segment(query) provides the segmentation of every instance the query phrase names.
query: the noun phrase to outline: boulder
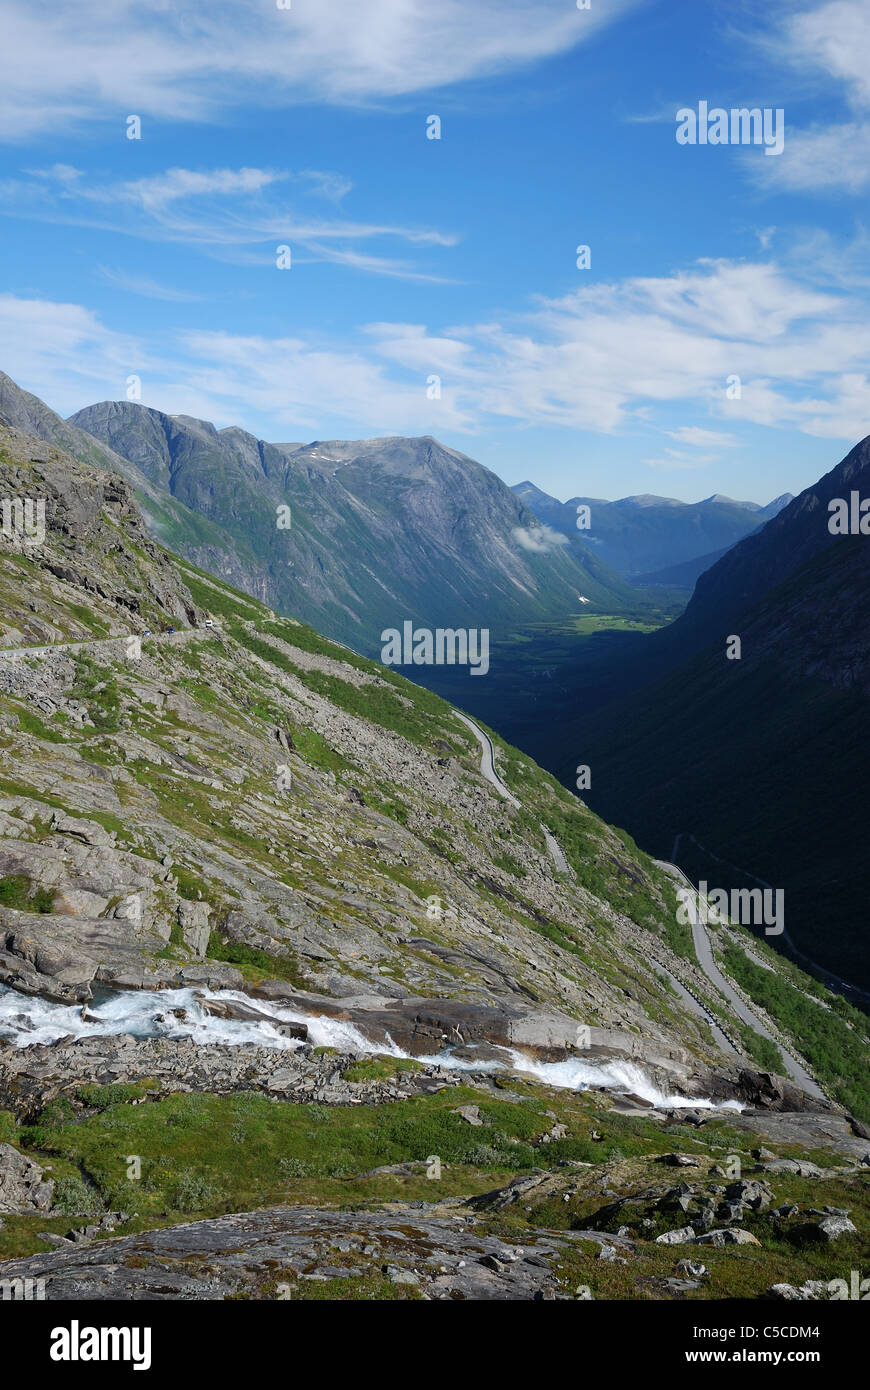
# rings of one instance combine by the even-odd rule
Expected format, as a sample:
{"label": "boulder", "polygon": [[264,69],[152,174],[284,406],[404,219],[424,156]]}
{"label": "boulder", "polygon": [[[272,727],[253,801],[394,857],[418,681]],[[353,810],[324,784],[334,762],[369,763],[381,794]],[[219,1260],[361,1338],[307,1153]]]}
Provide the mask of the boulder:
{"label": "boulder", "polygon": [[57,890],[52,901],[52,911],[56,913],[93,918],[100,917],[109,905],[109,899],[90,891],[68,887]]}
{"label": "boulder", "polygon": [[108,832],[102,825],[95,821],[56,813],[52,821],[52,829],[57,833],[71,836],[90,846],[113,846],[115,839],[115,832]]}
{"label": "boulder", "polygon": [[210,934],[209,927],[210,906],[204,902],[195,902],[182,899],[179,903],[177,911],[178,920],[184,941],[197,960],[203,960],[206,956]]}
{"label": "boulder", "polygon": [[47,1212],[51,1209],[55,1185],[52,1180],[45,1180],[42,1168],[8,1143],[0,1143],[0,1211],[12,1214],[23,1214],[36,1211]]}
{"label": "boulder", "polygon": [[727,1201],[748,1207],[755,1211],[763,1211],[767,1209],[774,1195],[771,1189],[765,1182],[758,1180],[743,1180],[734,1182],[726,1186],[725,1195]]}
{"label": "boulder", "polygon": [[482,1126],[484,1122],[481,1118],[479,1108],[475,1105],[468,1105],[460,1107],[450,1112],[460,1115],[468,1123],[473,1126]]}
{"label": "boulder", "polygon": [[567,1127],[564,1124],[556,1122],[549,1131],[542,1135],[539,1141],[540,1144],[547,1144],[567,1137],[568,1133]]}
{"label": "boulder", "polygon": [[803,1177],[816,1177],[820,1178],[826,1176],[826,1171],[809,1161],[786,1158],[782,1158],[764,1163],[765,1171],[779,1173],[788,1173]]}
{"label": "boulder", "polygon": [[696,1236],[695,1244],[719,1247],[732,1243],[741,1244],[760,1245],[760,1241],[752,1234],[744,1229],[736,1228],[721,1228]]}
{"label": "boulder", "polygon": [[844,1236],[857,1233],[856,1227],[847,1216],[838,1214],[825,1216],[822,1220],[816,1223],[809,1222],[795,1228],[793,1233],[800,1238],[822,1243],[832,1243]]}
{"label": "boulder", "polygon": [[666,1232],[657,1237],[655,1243],[667,1244],[694,1243],[697,1238],[694,1230],[691,1226],[687,1226]]}

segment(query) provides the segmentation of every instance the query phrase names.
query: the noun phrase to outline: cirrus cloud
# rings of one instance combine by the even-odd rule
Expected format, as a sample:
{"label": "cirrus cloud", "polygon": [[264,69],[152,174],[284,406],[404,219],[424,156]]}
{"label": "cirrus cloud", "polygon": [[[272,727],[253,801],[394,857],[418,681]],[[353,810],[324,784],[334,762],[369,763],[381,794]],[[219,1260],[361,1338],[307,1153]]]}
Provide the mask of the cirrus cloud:
{"label": "cirrus cloud", "polygon": [[574,47],[644,0],[599,0],[586,12],[563,0],[441,0],[435,5],[426,0],[326,0],[279,9],[273,1],[229,0],[204,4],[189,0],[81,0],[46,11],[27,0],[0,0],[4,58],[0,62],[0,130],[7,141],[109,117],[120,122],[128,111],[162,120],[211,120],[243,104],[277,106],[316,101],[346,104],[372,103],[516,70]]}

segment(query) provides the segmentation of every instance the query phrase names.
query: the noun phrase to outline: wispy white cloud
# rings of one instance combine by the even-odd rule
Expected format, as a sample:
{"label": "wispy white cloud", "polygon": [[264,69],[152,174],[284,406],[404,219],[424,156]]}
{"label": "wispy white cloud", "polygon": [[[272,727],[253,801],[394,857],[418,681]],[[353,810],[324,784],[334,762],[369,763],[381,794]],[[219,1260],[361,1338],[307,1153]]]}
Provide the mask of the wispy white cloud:
{"label": "wispy white cloud", "polygon": [[811,273],[816,287],[851,291],[857,303],[870,286],[870,233],[860,224],[852,235],[836,236],[826,229],[810,227],[799,227],[793,230],[787,240],[783,239],[782,263],[785,269],[799,275]]}
{"label": "wispy white cloud", "polygon": [[[359,350],[312,337],[275,339],[210,331],[185,333],[180,342],[185,363],[183,382],[215,402],[215,413],[225,422],[242,420],[252,409],[298,430],[321,434],[324,416],[356,422],[358,428],[375,434],[469,432],[475,429],[475,417],[467,402],[460,404],[458,387],[447,383],[439,399],[429,399],[425,376],[394,375],[365,345]],[[173,387],[173,399],[183,400],[185,386]]]}
{"label": "wispy white cloud", "polygon": [[331,201],[338,203],[351,191],[353,185],[351,180],[335,172],[314,170],[302,170],[299,177],[308,180],[312,188]]}
{"label": "wispy white cloud", "polygon": [[142,346],[130,335],[115,332],[104,325],[96,314],[77,304],[19,297],[0,292],[0,351],[5,371],[18,382],[44,399],[56,410],[67,414],[79,408],[86,398],[105,397],[108,384],[113,397],[124,396],[126,377],[140,370],[143,359]]}
{"label": "wispy white cloud", "polygon": [[745,161],[749,177],[780,192],[841,194],[860,195],[870,186],[870,7],[865,0],[825,0],[821,4],[784,7],[777,11],[770,27],[752,35],[771,62],[788,64],[809,86],[818,85],[827,98],[838,91],[851,118],[802,128],[789,125],[784,151],[777,160]]}
{"label": "wispy white cloud", "polygon": [[208,120],[245,103],[276,106],[302,102],[369,103],[462,83],[518,69],[574,47],[644,0],[597,0],[584,12],[566,0],[440,0],[436,6],[425,0],[334,0],[279,9],[274,1],[226,0],[205,4],[192,0],[81,0],[46,11],[29,0],[0,0],[0,30],[4,35],[0,75],[0,138],[15,139],[107,117],[122,123],[126,112],[161,120]]}
{"label": "wispy white cloud", "polygon": [[102,277],[117,288],[146,298],[170,302],[189,303],[200,301],[203,297],[174,287],[164,285],[144,275],[138,275],[115,268],[98,266],[97,270]]}
{"label": "wispy white cloud", "polygon": [[870,123],[854,121],[815,129],[790,132],[781,156],[777,160],[764,163],[775,165],[773,169],[761,167],[759,161],[746,161],[759,182],[781,192],[849,193],[858,194],[870,187]]}
{"label": "wispy white cloud", "polygon": [[801,70],[817,72],[840,82],[850,103],[857,108],[870,108],[870,11],[864,0],[826,0],[826,3],[796,10],[792,8],[786,10],[776,33],[767,42],[768,51],[785,58]]}
{"label": "wispy white cloud", "polygon": [[688,455],[679,451],[666,449],[664,457],[642,459],[645,465],[653,469],[663,471],[690,471],[706,467],[715,459],[715,455]]}
{"label": "wispy white cloud", "polygon": [[277,245],[290,245],[294,254],[302,250],[308,260],[321,260],[395,278],[441,282],[446,278],[404,259],[359,249],[358,243],[399,242],[414,248],[444,248],[456,244],[456,235],[433,228],[357,221],[332,213],[327,217],[300,210],[276,195],[292,183],[300,196],[323,196],[334,202],[349,192],[350,184],[339,175],[324,172],[297,174],[290,171],[253,168],[196,170],[176,168],[135,180],[100,183],[68,165],[57,165],[0,185],[0,211],[9,216],[98,229],[149,241],[185,244],[217,259],[243,264],[275,265]]}
{"label": "wispy white cloud", "polygon": [[[310,333],[284,338],[193,330],[149,343],[114,333],[81,306],[0,298],[0,362],[12,376],[25,375],[27,388],[76,408],[100,396],[122,397],[127,374],[141,374],[145,402],[175,412],[204,415],[219,422],[272,421],[273,437],[323,434],[325,420],[345,433],[476,433],[502,422],[606,433],[625,431],[674,441],[646,461],[654,468],[701,468],[734,443],[733,429],[750,423],[850,441],[870,433],[870,395],[865,372],[870,356],[870,320],[865,296],[851,290],[819,292],[779,265],[715,261],[659,277],[636,277],[536,303],[529,313],[509,320],[452,327],[433,333],[420,323],[372,323],[341,339]],[[688,409],[705,411],[710,426],[680,424]],[[440,398],[430,399],[431,377],[440,378]],[[737,376],[740,394],[725,389]]]}
{"label": "wispy white cloud", "polygon": [[683,444],[699,447],[734,447],[737,442],[736,437],[731,434],[709,430],[704,428],[691,426],[684,426],[675,430],[665,432],[672,438]]}

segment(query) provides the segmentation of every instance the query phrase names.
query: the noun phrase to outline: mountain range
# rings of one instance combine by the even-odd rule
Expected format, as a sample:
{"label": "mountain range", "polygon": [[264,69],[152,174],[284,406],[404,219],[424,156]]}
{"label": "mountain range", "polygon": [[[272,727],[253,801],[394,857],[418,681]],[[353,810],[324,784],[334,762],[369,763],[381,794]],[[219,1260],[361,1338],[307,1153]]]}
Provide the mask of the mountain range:
{"label": "mountain range", "polygon": [[[505,678],[472,683],[466,703],[524,745],[571,786],[577,762],[595,766],[589,802],[661,856],[669,856],[678,837],[685,867],[710,867],[695,842],[739,872],[790,888],[792,946],[805,954],[815,915],[836,900],[835,921],[813,959],[857,985],[870,983],[864,939],[848,925],[850,827],[861,823],[853,767],[864,765],[859,727],[865,697],[861,537],[832,537],[824,523],[827,500],[864,484],[866,443],[800,498],[780,497],[764,508],[715,496],[695,506],[653,497],[558,504],[527,484],[513,492],[479,464],[429,438],[270,445],[240,430],[161,413],[134,402],[107,402],[79,412],[66,422],[2,376],[0,410],[5,419],[72,453],[86,464],[122,474],[133,487],[152,532],[203,571],[228,579],[277,610],[317,623],[334,639],[377,656],[381,630],[404,622],[492,628]],[[579,594],[611,612],[628,612],[628,596],[638,593],[579,538],[560,544],[556,524],[564,525],[586,504],[593,520],[637,566],[750,529],[700,576],[685,614],[652,635],[615,631],[583,644],[556,645],[557,669],[535,661],[535,641],[511,657],[514,626],[563,620],[579,610]],[[462,704],[455,674],[423,667],[414,674]],[[748,626],[741,660],[722,665],[722,644]],[[822,751],[817,775],[799,754],[814,738]],[[806,781],[823,818],[807,815],[799,790]],[[199,603],[208,591],[192,570],[190,592]],[[745,804],[734,780],[738,775],[751,793]],[[289,527],[276,524],[281,507],[289,511]]]}
{"label": "mountain range", "polygon": [[[792,499],[792,494],[783,494],[766,505],[737,501],[717,493],[695,504],[647,494],[611,501],[579,496],[562,503],[526,480],[512,488],[528,509],[555,530],[573,539],[578,537],[618,573],[644,584],[673,584],[690,590],[697,576],[716,561],[722,553],[782,510]],[[589,508],[589,527],[578,531],[578,506]]]}
{"label": "mountain range", "polygon": [[123,473],[133,485],[152,532],[178,553],[279,609],[291,610],[336,638],[374,656],[380,649],[380,632],[408,620],[431,627],[497,627],[540,620],[577,610],[578,594],[609,607],[619,606],[631,590],[589,549],[571,547],[549,533],[491,471],[429,437],[271,445],[235,427],[218,430],[209,423],[182,416],[173,417],[134,402],[107,402],[86,408],[65,421],[0,374],[0,412],[9,424],[31,431],[82,459]]}
{"label": "mountain range", "polygon": [[[431,627],[491,627],[539,620],[576,609],[578,592],[595,601],[617,603],[626,586],[590,550],[571,548],[550,537],[494,473],[430,437],[316,442],[306,445],[269,444],[235,427],[217,430],[208,422],[169,416],[134,403],[105,402],[78,412],[69,422],[138,467],[152,485],[221,529],[228,542],[222,556],[172,525],[161,534],[172,547],[279,609],[290,611],[369,655],[379,650],[381,631],[409,620]],[[285,527],[276,523],[281,508]]]}

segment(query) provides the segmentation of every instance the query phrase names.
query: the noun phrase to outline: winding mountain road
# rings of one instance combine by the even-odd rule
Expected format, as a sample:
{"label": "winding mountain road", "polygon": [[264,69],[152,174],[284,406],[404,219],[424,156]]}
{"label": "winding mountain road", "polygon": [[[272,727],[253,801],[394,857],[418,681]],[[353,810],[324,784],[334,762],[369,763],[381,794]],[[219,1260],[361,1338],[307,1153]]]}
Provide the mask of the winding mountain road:
{"label": "winding mountain road", "polygon": [[[693,942],[699,966],[711,983],[728,1001],[736,1015],[745,1023],[777,1046],[782,1054],[787,1074],[802,1090],[818,1099],[827,1100],[825,1093],[802,1063],[794,1056],[749,1007],[743,998],[736,991],[715,962],[712,946],[705,924],[698,920],[692,920]],[[667,861],[656,860],[655,863],[694,895],[698,890],[677,866]],[[696,919],[700,914],[692,914]]]}
{"label": "winding mountain road", "polygon": [[58,643],[24,647],[8,648],[0,648],[0,657],[15,661],[20,657],[43,656],[52,651],[73,651],[96,646],[112,646],[126,643],[130,637],[138,637],[142,640],[166,640],[175,644],[184,642],[194,636],[199,637],[216,636],[219,630],[215,628],[208,629],[203,628],[181,628],[174,631],[152,632],[147,635],[139,633],[132,633],[121,636],[99,637]]}
{"label": "winding mountain road", "polygon": [[[806,1068],[770,1030],[737,992],[716,964],[709,936],[704,925],[699,921],[692,923],[693,942],[699,967],[716,990],[727,1000],[737,1017],[779,1048],[788,1077],[806,1093],[826,1102],[827,1096]],[[474,734],[481,748],[481,773],[503,798],[519,810],[521,804],[500,778],[495,767],[493,743],[487,733],[461,711],[453,709],[452,713]],[[729,1050],[737,1052],[735,1045],[699,999],[671,971],[667,971],[683,999],[694,1012],[703,1014],[713,1029],[718,1042]],[[563,851],[553,835],[542,825],[548,848],[558,870],[567,874],[571,872]],[[696,889],[676,865],[666,861],[653,861],[662,869],[695,894]]]}
{"label": "winding mountain road", "polygon": [[[496,789],[501,796],[518,810],[522,805],[501,779],[495,768],[493,744],[488,734],[467,716],[453,708],[452,713],[464,723],[476,737],[481,747],[481,773]],[[562,849],[558,842],[542,822],[541,828],[549,852],[558,872],[572,876],[572,872]]]}
{"label": "winding mountain road", "polygon": [[481,747],[481,772],[485,779],[491,783],[502,797],[517,809],[520,809],[520,803],[500,778],[495,768],[493,744],[488,734],[473,721],[459,710],[453,709],[452,713],[475,735]]}
{"label": "winding mountain road", "polygon": [[[818,976],[825,985],[834,992],[840,993],[848,1000],[866,1008],[870,1003],[870,993],[838,976],[825,966],[814,960],[798,948],[786,927],[782,926],[781,941],[798,961],[802,963]],[[695,836],[687,832],[681,832],[676,835],[672,852],[672,862],[676,865],[680,842],[684,839],[691,840],[698,849],[724,866],[756,881],[763,888],[774,892],[773,885],[724,859],[700,843]],[[764,966],[764,962],[759,960],[758,964]]]}

